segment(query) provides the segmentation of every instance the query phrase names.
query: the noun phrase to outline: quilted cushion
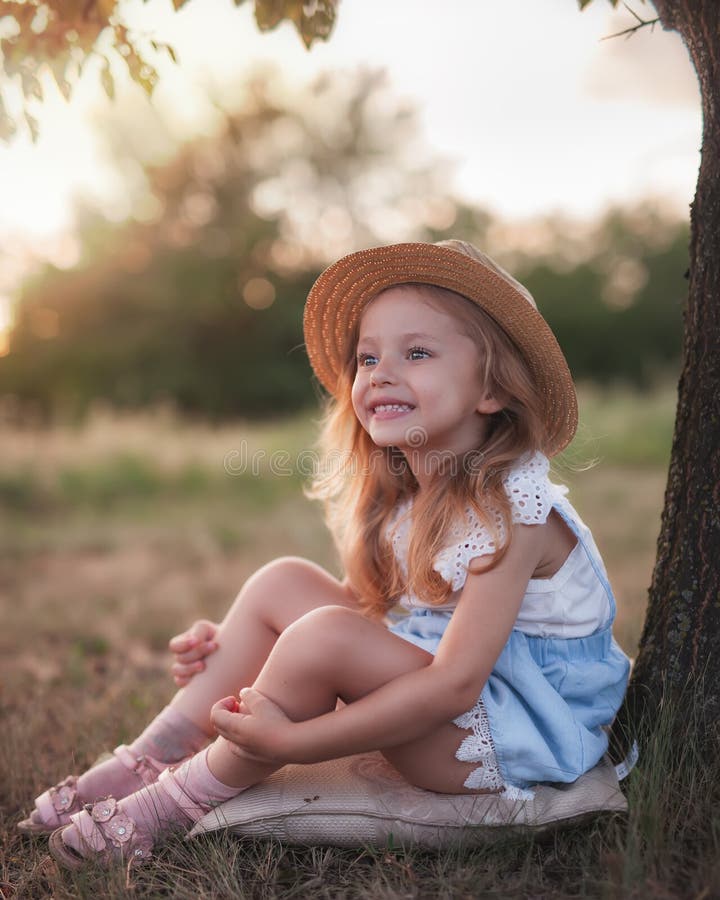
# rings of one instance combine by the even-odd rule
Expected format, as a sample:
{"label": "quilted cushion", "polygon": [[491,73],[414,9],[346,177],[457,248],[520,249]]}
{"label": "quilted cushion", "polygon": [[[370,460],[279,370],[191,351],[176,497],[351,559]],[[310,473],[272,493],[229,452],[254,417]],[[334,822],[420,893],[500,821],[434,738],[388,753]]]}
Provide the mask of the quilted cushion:
{"label": "quilted cushion", "polygon": [[486,842],[503,826],[515,829],[540,831],[598,814],[624,812],[628,808],[612,764],[606,759],[572,784],[538,785],[532,800],[512,801],[497,795],[449,795],[426,791],[409,785],[378,751],[311,765],[288,765],[266,780],[216,808],[197,823],[189,836],[227,826],[240,835],[273,838],[297,845],[329,845],[347,847],[412,844],[436,849],[460,845],[469,846]]}

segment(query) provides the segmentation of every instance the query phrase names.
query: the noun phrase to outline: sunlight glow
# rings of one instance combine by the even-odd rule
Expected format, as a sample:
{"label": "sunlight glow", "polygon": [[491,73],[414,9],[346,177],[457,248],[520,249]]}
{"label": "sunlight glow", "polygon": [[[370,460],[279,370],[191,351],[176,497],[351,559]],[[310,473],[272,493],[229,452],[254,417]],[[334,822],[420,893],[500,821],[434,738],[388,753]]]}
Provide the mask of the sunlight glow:
{"label": "sunlight glow", "polygon": [[[36,146],[24,135],[0,150],[0,247],[19,242],[59,266],[73,266],[78,252],[67,237],[75,226],[78,197],[99,206],[109,220],[153,221],[163,213],[157,200],[148,194],[143,172],[117,171],[109,149],[116,139],[157,163],[170,158],[179,140],[194,134],[211,134],[220,118],[219,107],[236,108],[251,89],[244,78],[262,62],[274,64],[284,76],[269,89],[287,92],[326,71],[363,65],[387,70],[390,94],[417,108],[424,142],[431,154],[443,160],[448,196],[458,193],[494,215],[514,222],[551,214],[586,218],[598,215],[611,203],[630,203],[649,195],[660,196],[680,213],[690,201],[698,166],[701,125],[697,85],[679,36],[658,30],[623,41],[600,41],[617,29],[625,14],[597,2],[580,14],[574,4],[520,0],[490,4],[453,0],[432,8],[412,0],[344,0],[332,40],[307,52],[289,23],[266,35],[257,32],[250,3],[237,8],[231,0],[209,0],[172,13],[171,4],[128,0],[123,7],[128,24],[175,45],[181,65],[176,66],[163,54],[156,60],[162,77],[153,101],[159,114],[152,114],[140,89],[130,83],[120,63],[112,65],[118,97],[112,106],[89,70],[67,104],[46,72],[42,79],[46,101],[35,111],[42,130]],[[289,210],[291,216],[319,224],[318,236],[329,252],[340,249],[350,229],[345,211],[337,207]],[[417,212],[410,203],[374,213],[378,236],[393,241]],[[257,211],[271,215],[287,200],[288,184],[269,180],[257,190]],[[198,194],[188,198],[182,214],[192,228],[212,220],[212,198]],[[452,204],[424,211],[424,220],[440,228],[452,218]],[[286,121],[279,136],[289,155],[301,137]],[[119,108],[132,108],[134,127],[116,135]],[[171,239],[182,247],[188,231],[180,225]],[[326,109],[314,110],[320,126]]]}

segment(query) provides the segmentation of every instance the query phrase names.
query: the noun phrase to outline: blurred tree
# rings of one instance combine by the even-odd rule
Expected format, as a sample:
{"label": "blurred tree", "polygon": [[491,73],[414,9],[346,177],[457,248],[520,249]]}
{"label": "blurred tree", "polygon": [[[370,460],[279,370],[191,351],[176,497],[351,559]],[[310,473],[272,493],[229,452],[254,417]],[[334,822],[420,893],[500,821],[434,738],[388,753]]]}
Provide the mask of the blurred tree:
{"label": "blurred tree", "polygon": [[[158,79],[158,73],[153,63],[154,55],[163,50],[176,62],[175,49],[165,42],[134,33],[125,25],[119,0],[0,0],[0,54],[6,79],[18,82],[23,99],[22,115],[33,137],[38,137],[38,123],[31,113],[32,101],[43,99],[42,85],[38,76],[43,66],[48,65],[63,96],[69,98],[88,61],[95,57],[102,62],[98,73],[104,89],[111,99],[115,93],[110,59],[117,59],[125,64],[132,79],[151,95]],[[254,0],[255,20],[261,31],[271,30],[286,19],[294,24],[308,49],[316,39],[327,39],[334,24],[337,0]],[[0,139],[6,140],[14,134],[17,126],[0,89]],[[177,13],[189,0],[171,0]],[[245,0],[234,0],[237,7]]]}
{"label": "blurred tree", "polygon": [[687,223],[664,217],[651,207],[640,206],[634,209],[616,209],[607,214],[586,237],[582,260],[571,262],[563,258],[564,235],[560,232],[555,235],[553,252],[545,256],[516,259],[513,269],[532,292],[563,348],[575,378],[604,383],[624,381],[646,389],[679,369],[682,328],[681,306],[686,287],[683,272],[687,269]]}
{"label": "blurred tree", "polygon": [[[135,196],[137,219],[120,226],[106,221],[96,210],[85,209],[81,218],[82,261],[74,270],[62,271],[48,266],[23,288],[10,338],[10,353],[0,360],[2,389],[49,415],[81,416],[94,399],[134,407],[169,399],[184,411],[217,417],[278,415],[314,402],[311,374],[302,346],[302,308],[319,266],[356,247],[404,237],[426,237],[428,227],[448,227],[455,211],[444,195],[444,179],[417,156],[413,114],[386,95],[382,76],[372,72],[321,80],[276,102],[281,77],[275,71],[262,71],[251,84],[244,108],[226,116],[219,134],[184,145],[169,163],[153,167],[132,156],[130,161],[146,175]],[[101,132],[117,133],[116,154],[134,153],[132,136],[136,109],[101,125]],[[128,158],[115,160],[120,170],[128,169]]]}

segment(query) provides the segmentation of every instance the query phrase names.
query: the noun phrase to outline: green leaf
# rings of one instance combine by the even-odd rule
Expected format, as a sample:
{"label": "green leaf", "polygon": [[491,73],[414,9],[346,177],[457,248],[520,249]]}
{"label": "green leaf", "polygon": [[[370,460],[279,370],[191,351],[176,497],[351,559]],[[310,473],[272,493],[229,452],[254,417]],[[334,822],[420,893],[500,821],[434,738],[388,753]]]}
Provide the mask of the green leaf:
{"label": "green leaf", "polygon": [[33,98],[42,101],[43,96],[41,84],[34,72],[27,68],[28,64],[33,65],[33,61],[28,60],[21,71],[22,90],[26,99]]}
{"label": "green leaf", "polygon": [[283,19],[289,16],[285,0],[256,0],[255,5],[255,18],[258,28],[262,31],[274,29]]}
{"label": "green leaf", "polygon": [[20,70],[19,62],[9,53],[5,52],[2,57],[3,67],[5,74],[8,78],[13,78]]}
{"label": "green leaf", "polygon": [[7,141],[16,133],[16,126],[12,118],[8,115],[1,94],[0,96],[0,140]]}
{"label": "green leaf", "polygon": [[110,67],[109,60],[104,57],[104,64],[101,73],[101,83],[104,90],[109,99],[114,100],[115,96],[115,88],[114,81]]}
{"label": "green leaf", "polygon": [[23,111],[25,120],[30,132],[33,143],[37,142],[39,135],[39,122],[30,114],[26,108]]}
{"label": "green leaf", "polygon": [[48,61],[54,78],[59,90],[67,102],[71,97],[72,87],[70,82],[66,75],[68,66],[71,61],[70,50],[65,50],[53,58]]}
{"label": "green leaf", "polygon": [[125,46],[128,51],[124,58],[131,76],[134,81],[141,86],[148,95],[151,96],[159,78],[157,71],[138,54],[134,47],[129,44]]}

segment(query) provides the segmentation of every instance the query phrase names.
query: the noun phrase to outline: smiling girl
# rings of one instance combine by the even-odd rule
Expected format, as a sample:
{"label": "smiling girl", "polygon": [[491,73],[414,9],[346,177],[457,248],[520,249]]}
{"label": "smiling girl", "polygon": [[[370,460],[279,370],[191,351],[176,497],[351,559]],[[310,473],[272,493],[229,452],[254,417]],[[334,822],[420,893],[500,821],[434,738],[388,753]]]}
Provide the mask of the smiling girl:
{"label": "smiling girl", "polygon": [[135,742],[78,778],[72,776],[39,797],[24,830],[51,831],[50,851],[63,864],[79,868],[87,858],[143,860],[150,856],[154,840],[172,828],[187,828],[213,808],[288,763],[309,763],[379,749],[410,783],[428,790],[449,793],[500,793],[521,803],[539,782],[572,782],[597,763],[607,748],[606,729],[621,704],[630,664],[611,636],[615,604],[600,555],[588,529],[567,499],[567,489],[549,481],[549,459],[568,445],[578,423],[575,391],[564,357],[528,291],[470,243],[450,240],[439,244],[403,244],[353,253],[324,271],[309,294],[304,321],[307,351],[315,373],[329,393],[320,444],[326,458],[343,462],[321,467],[308,494],[321,500],[346,575],[342,583],[308,560],[286,557],[264,566],[247,581],[220,626],[203,621],[173,641],[175,679],[183,688]]}

